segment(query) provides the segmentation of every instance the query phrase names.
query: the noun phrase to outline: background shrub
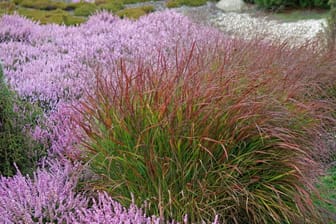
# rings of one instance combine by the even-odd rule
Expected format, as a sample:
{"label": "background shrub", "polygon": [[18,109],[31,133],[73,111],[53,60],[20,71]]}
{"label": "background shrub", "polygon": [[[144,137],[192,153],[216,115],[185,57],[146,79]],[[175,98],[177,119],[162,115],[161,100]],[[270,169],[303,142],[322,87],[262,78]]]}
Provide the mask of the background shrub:
{"label": "background shrub", "polygon": [[318,200],[316,199],[315,203],[323,210],[326,217],[330,219],[328,223],[335,223],[336,221],[336,190],[335,192],[336,186],[336,164],[332,164],[334,165],[327,171],[326,175],[321,178],[321,182],[318,186],[319,189],[321,193],[321,196],[326,200]]}
{"label": "background shrub", "polygon": [[86,21],[86,19],[82,17],[72,16],[67,12],[63,10],[60,9],[47,11],[31,9],[21,8],[19,8],[18,11],[20,15],[26,16],[26,17],[39,22],[42,24],[47,24],[52,23],[62,25],[62,24],[69,25],[74,25],[79,24],[85,21]]}
{"label": "background shrub", "polygon": [[42,146],[32,140],[29,136],[29,127],[34,125],[42,112],[36,107],[27,103],[20,101],[12,91],[7,86],[5,82],[1,66],[0,67],[0,175],[10,176],[16,173],[14,162],[17,166],[24,174],[33,172],[36,168],[38,162],[41,157],[45,155],[45,152]]}
{"label": "background shrub", "polygon": [[133,8],[129,8],[121,10],[117,12],[117,15],[122,18],[126,17],[128,18],[137,19],[149,13],[154,11],[154,7],[152,6],[141,6],[143,7]]}
{"label": "background shrub", "polygon": [[[336,44],[336,1],[334,0],[329,0],[330,10],[330,14],[327,21],[328,26],[326,32],[327,30],[328,45],[332,52],[335,48]],[[334,88],[336,89],[336,87]],[[336,92],[336,90],[334,91]]]}
{"label": "background shrub", "polygon": [[[222,223],[277,223],[286,222],[317,223],[321,221],[310,196],[310,192],[317,192],[312,184],[314,174],[313,145],[320,126],[320,120],[315,113],[322,108],[304,98],[305,78],[281,70],[281,59],[292,60],[295,56],[283,49],[281,53],[272,48],[262,47],[263,52],[249,46],[247,51],[237,53],[241,61],[231,62],[220,49],[215,52],[183,49],[176,57],[175,69],[168,69],[166,59],[161,57],[155,67],[139,65],[135,70],[129,70],[122,63],[117,71],[104,79],[97,73],[98,80],[95,92],[86,99],[78,109],[81,113],[81,119],[74,117],[84,133],[82,144],[86,154],[84,158],[89,161],[93,171],[100,176],[99,180],[90,182],[91,187],[105,190],[125,206],[131,203],[133,192],[137,205],[147,201],[149,213],[168,219],[176,218],[180,222],[187,214],[189,221],[195,223],[210,222],[216,214]],[[265,67],[252,60],[253,56],[266,54],[270,57],[276,57],[279,64]],[[252,67],[246,71],[248,62]],[[247,60],[243,55],[247,55],[251,61]]]}
{"label": "background shrub", "polygon": [[96,5],[89,3],[80,3],[81,5],[74,10],[74,15],[77,16],[87,16],[91,15],[98,9]]}
{"label": "background shrub", "polygon": [[316,8],[321,8],[325,9],[329,8],[328,1],[329,0],[253,0],[252,2],[250,1],[245,1],[249,3],[253,3],[257,4],[257,6],[261,8],[274,10],[290,8],[311,8],[309,9]]}
{"label": "background shrub", "polygon": [[16,8],[14,3],[10,2],[0,2],[0,15],[3,14],[7,13],[6,14],[12,13],[15,9]]}
{"label": "background shrub", "polygon": [[200,6],[206,4],[207,0],[170,0],[166,2],[166,6],[169,8],[173,8],[178,7],[185,5],[190,6]]}
{"label": "background shrub", "polygon": [[65,9],[66,5],[65,3],[57,1],[47,0],[24,0],[19,4],[23,7],[38,9],[43,10],[50,10],[61,9]]}
{"label": "background shrub", "polygon": [[105,10],[112,12],[116,12],[120,10],[124,9],[124,6],[122,2],[121,2],[116,1],[107,3],[101,4],[99,4],[99,8]]}

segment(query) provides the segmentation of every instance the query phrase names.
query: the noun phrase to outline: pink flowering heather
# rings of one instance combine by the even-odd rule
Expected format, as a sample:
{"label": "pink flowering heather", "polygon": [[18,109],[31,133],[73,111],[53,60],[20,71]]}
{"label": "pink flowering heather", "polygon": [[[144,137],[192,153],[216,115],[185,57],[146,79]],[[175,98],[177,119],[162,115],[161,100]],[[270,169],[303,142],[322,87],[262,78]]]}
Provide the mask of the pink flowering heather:
{"label": "pink flowering heather", "polygon": [[11,178],[1,177],[0,184],[0,223],[46,223],[67,221],[67,218],[73,216],[76,209],[83,208],[87,205],[87,200],[73,192],[77,182],[77,177],[73,175],[73,169],[70,164],[64,165],[55,162],[51,164],[48,170],[44,169],[37,170],[32,179],[19,174]]}
{"label": "pink flowering heather", "polygon": [[129,209],[124,208],[104,193],[98,193],[97,197],[86,197],[82,194],[75,193],[76,186],[79,176],[79,169],[67,163],[62,164],[55,162],[47,162],[46,166],[42,169],[37,170],[32,179],[19,174],[11,178],[1,177],[0,182],[0,223],[20,223],[24,224],[39,223],[85,223],[89,224],[96,223],[102,224],[106,223],[159,223],[159,219],[154,217],[146,217],[142,210],[131,204]]}
{"label": "pink flowering heather", "polygon": [[[80,165],[74,166],[67,162],[46,161],[45,165],[40,169],[35,172],[33,178],[19,174],[11,178],[1,177],[0,182],[0,223],[12,224],[55,223],[93,224],[109,224],[113,223],[134,224],[156,224],[160,223],[160,219],[154,216],[150,217],[145,214],[141,209],[132,204],[127,209],[119,203],[115,201],[104,192],[99,192],[90,196],[85,195],[80,193],[76,193],[75,189],[83,169]],[[164,223],[178,223],[174,221],[168,222],[168,220]],[[216,217],[213,224],[218,224]],[[183,223],[187,224],[187,220]]]}
{"label": "pink flowering heather", "polygon": [[156,59],[159,49],[167,55],[174,54],[176,46],[180,47],[189,46],[195,41],[207,45],[214,44],[221,35],[217,31],[204,27],[200,27],[190,21],[186,17],[170,11],[155,13],[135,21],[124,19],[120,19],[106,12],[102,12],[93,16],[85,23],[77,27],[69,27],[54,25],[39,25],[16,15],[12,16],[5,16],[0,19],[0,59],[3,63],[5,73],[10,84],[22,96],[34,101],[45,102],[53,107],[60,100],[72,101],[81,97],[84,88],[91,85],[94,80],[92,69],[98,63],[104,65],[110,65],[121,58],[127,59],[128,62],[132,63],[141,56],[149,61]]}
{"label": "pink flowering heather", "polygon": [[38,24],[32,21],[26,19],[18,15],[3,15],[1,18],[0,38],[0,42],[7,42],[11,41],[24,42],[30,42],[32,34],[39,28]]}
{"label": "pink flowering heather", "polygon": [[80,129],[72,121],[72,117],[80,116],[74,109],[73,111],[73,106],[65,103],[59,103],[56,108],[56,109],[51,112],[44,122],[43,126],[47,127],[43,129],[38,126],[34,131],[34,136],[36,140],[44,141],[46,138],[51,143],[49,153],[58,155],[62,158],[64,154],[68,158],[72,160],[77,160],[80,156],[80,151],[78,147],[78,143],[80,139]]}

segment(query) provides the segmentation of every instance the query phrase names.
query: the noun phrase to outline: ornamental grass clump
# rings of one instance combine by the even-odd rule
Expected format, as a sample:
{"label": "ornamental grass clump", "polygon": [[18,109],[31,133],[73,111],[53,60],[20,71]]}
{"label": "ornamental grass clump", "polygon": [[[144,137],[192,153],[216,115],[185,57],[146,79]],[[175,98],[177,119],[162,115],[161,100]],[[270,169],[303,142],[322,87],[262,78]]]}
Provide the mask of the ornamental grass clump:
{"label": "ornamental grass clump", "polygon": [[[321,119],[317,111],[326,111],[325,107],[308,100],[304,90],[313,84],[311,74],[313,70],[309,60],[304,61],[300,60],[308,55],[303,48],[292,52],[284,46],[278,47],[264,43],[245,43],[237,41],[229,47],[208,50],[195,44],[190,48],[176,48],[175,65],[170,68],[165,57],[159,56],[156,64],[148,64],[139,62],[135,69],[131,69],[121,61],[117,64],[118,68],[108,75],[98,68],[96,73],[97,79],[96,87],[77,108],[80,116],[74,118],[84,134],[81,141],[84,154],[83,159],[89,162],[91,168],[100,178],[88,184],[95,189],[107,191],[111,196],[125,206],[131,204],[133,194],[136,205],[140,205],[146,202],[148,213],[157,215],[163,220],[188,221],[192,223],[211,222],[217,214],[219,223],[321,223],[319,215],[312,202],[311,194],[316,191],[312,183],[316,163],[313,159],[315,135],[320,131]],[[296,66],[306,63],[305,72],[306,78]],[[290,63],[293,67],[283,67]]]}

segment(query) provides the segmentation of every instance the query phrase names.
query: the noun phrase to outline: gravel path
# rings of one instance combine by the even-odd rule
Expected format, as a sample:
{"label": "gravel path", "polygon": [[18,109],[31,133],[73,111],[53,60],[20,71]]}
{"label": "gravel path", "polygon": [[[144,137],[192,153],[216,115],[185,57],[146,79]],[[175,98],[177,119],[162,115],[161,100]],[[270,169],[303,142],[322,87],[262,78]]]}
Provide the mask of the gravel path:
{"label": "gravel path", "polygon": [[[300,45],[306,41],[318,37],[326,23],[326,21],[322,19],[318,20],[302,20],[295,22],[282,22],[275,20],[271,20],[264,16],[256,16],[255,12],[244,13],[226,12],[216,8],[215,3],[209,2],[207,5],[199,7],[183,7],[172,10],[185,14],[195,21],[204,24],[213,26],[230,35],[237,36],[248,39],[251,39],[255,37],[262,37],[268,39],[274,39],[278,41],[288,41],[294,45]],[[157,11],[165,10],[166,9],[164,0],[160,1],[141,3],[130,5],[127,7],[137,7],[143,5],[153,5]]]}
{"label": "gravel path", "polygon": [[237,35],[247,39],[262,35],[264,37],[270,39],[274,39],[280,41],[288,41],[294,45],[303,43],[307,41],[318,37],[318,36],[323,30],[323,26],[326,26],[326,21],[322,19],[320,20],[302,20],[295,22],[281,22],[274,20],[270,20],[265,17],[254,17],[249,14],[245,13],[224,13],[220,12],[210,18],[210,22],[221,30],[225,32],[233,35]]}

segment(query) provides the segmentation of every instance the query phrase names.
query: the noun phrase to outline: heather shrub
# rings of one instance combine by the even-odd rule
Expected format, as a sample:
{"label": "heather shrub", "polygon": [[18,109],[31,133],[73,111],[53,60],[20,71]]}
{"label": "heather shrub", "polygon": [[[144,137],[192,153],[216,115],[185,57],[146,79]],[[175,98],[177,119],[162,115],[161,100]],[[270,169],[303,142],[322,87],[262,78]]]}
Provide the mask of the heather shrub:
{"label": "heather shrub", "polygon": [[159,48],[165,49],[165,55],[174,55],[174,43],[178,43],[182,46],[186,45],[193,41],[198,41],[210,46],[218,39],[224,36],[219,31],[205,27],[200,27],[192,22],[186,17],[170,11],[152,13],[137,20],[121,19],[107,12],[101,12],[90,17],[88,21],[77,27],[70,27],[51,25],[41,26],[17,15],[0,17],[0,57],[3,61],[9,84],[17,91],[20,96],[33,102],[37,102],[47,110],[54,109],[57,104],[62,101],[72,101],[81,98],[84,87],[92,86],[94,82],[93,68],[96,62],[110,64],[122,57],[127,58],[130,64],[141,55],[145,55],[148,61],[153,61]]}
{"label": "heather shrub", "polygon": [[15,176],[11,178],[1,177],[0,182],[0,193],[1,197],[0,204],[0,222],[5,223],[69,223],[69,218],[74,215],[77,209],[79,210],[84,208],[87,202],[86,199],[76,194],[74,190],[76,186],[76,182],[78,178],[72,168],[69,164],[65,166],[54,162],[51,166],[47,164],[45,169],[38,169],[34,174],[32,179],[19,173]]}
{"label": "heather shrub", "polygon": [[[130,68],[121,62],[118,69],[108,75],[97,72],[98,81],[94,92],[77,107],[80,115],[73,118],[85,134],[82,138],[83,159],[89,162],[93,172],[100,176],[99,180],[92,181],[89,185],[95,189],[104,189],[124,206],[128,206],[132,201],[131,193],[137,205],[146,201],[149,213],[157,215],[166,220],[175,219],[182,221],[186,214],[191,223],[210,222],[216,214],[220,223],[317,223],[322,222],[310,196],[316,190],[312,184],[316,164],[312,158],[315,154],[313,146],[321,125],[320,112],[326,110],[322,104],[314,102],[305,96],[306,88],[314,84],[312,80],[315,71],[308,61],[301,61],[309,52],[302,49],[291,52],[285,46],[278,47],[262,43],[244,43],[239,41],[225,48],[206,50],[196,44],[190,51],[185,48],[177,48],[174,68],[167,66],[167,59],[161,56],[155,64],[139,63],[135,69]],[[307,63],[303,71],[298,69],[303,63]]]}
{"label": "heather shrub", "polygon": [[34,106],[19,100],[15,94],[7,86],[4,80],[1,65],[0,68],[0,175],[10,176],[14,175],[16,170],[15,165],[21,169],[23,173],[32,173],[36,168],[39,160],[45,153],[44,148],[32,139],[29,135],[29,130],[30,126],[34,126],[34,124],[40,116],[42,111]]}
{"label": "heather shrub", "polygon": [[82,193],[77,192],[77,184],[82,172],[82,167],[78,165],[74,166],[69,163],[60,163],[56,161],[46,160],[43,166],[35,172],[32,178],[24,176],[20,173],[11,178],[0,177],[0,193],[1,197],[0,204],[0,223],[79,223],[83,224],[100,223],[104,224],[113,223],[158,223],[158,218],[152,217],[146,217],[142,210],[138,208],[133,204],[128,208],[125,208],[104,193],[98,193],[92,192],[86,195]]}
{"label": "heather shrub", "polygon": [[[22,17],[16,14],[17,15],[5,15],[1,16],[0,20],[1,24],[0,33],[0,43],[15,42],[28,42],[32,41],[32,38],[34,31],[38,26],[39,25],[32,21]],[[9,57],[4,57],[0,59],[5,62],[5,59],[11,58]],[[16,27],[15,32],[12,27]]]}

